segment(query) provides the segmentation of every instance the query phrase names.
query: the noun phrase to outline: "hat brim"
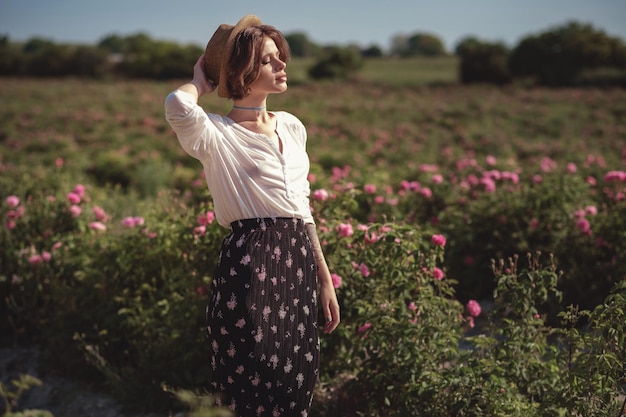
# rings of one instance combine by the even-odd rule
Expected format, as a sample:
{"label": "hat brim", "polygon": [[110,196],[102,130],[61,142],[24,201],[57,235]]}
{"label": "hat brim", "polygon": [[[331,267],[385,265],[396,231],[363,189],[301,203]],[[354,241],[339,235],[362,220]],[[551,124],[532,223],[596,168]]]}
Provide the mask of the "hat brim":
{"label": "hat brim", "polygon": [[249,27],[254,26],[262,25],[262,21],[257,16],[250,14],[241,18],[233,28],[224,47],[224,52],[220,68],[220,73],[219,82],[217,90],[218,96],[225,98],[228,98],[229,94],[227,83],[227,63],[232,53],[236,37],[244,30]]}

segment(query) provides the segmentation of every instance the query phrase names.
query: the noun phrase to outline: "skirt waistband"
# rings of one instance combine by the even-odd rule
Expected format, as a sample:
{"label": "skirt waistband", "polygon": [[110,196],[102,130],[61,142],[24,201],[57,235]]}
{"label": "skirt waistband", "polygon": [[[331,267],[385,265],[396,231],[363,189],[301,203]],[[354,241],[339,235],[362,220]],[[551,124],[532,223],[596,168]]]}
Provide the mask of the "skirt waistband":
{"label": "skirt waistband", "polygon": [[305,224],[303,220],[298,218],[280,217],[274,218],[259,218],[243,219],[235,221],[230,224],[231,230],[234,232],[257,230],[281,229],[304,230],[305,228]]}

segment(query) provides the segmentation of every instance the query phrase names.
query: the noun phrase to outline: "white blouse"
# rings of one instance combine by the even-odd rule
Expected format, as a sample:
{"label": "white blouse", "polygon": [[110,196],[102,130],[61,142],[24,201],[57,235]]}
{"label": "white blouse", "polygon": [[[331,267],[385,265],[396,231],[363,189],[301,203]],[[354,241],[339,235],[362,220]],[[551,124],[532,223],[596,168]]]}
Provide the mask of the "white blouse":
{"label": "white blouse", "polygon": [[306,149],[306,129],[299,119],[286,112],[272,112],[277,118],[277,133],[283,144],[283,154],[268,136],[250,131],[229,118],[206,112],[198,105],[193,95],[177,89],[168,95],[165,102],[166,119],[176,134],[183,149],[202,163],[208,187],[213,199],[216,218],[220,225],[228,228],[233,221],[249,218],[272,217],[294,217],[302,219],[307,223],[314,223],[309,204],[310,185],[308,179],[310,164]]}

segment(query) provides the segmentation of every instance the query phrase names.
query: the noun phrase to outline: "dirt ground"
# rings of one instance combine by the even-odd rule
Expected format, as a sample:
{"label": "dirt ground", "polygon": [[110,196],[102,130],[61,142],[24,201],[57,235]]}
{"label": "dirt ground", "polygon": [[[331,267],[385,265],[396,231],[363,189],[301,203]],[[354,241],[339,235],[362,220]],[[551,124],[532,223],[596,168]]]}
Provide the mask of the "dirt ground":
{"label": "dirt ground", "polygon": [[[15,391],[10,381],[17,379],[22,373],[39,378],[44,383],[40,386],[33,388],[23,394],[13,411],[20,411],[30,409],[46,410],[52,413],[54,417],[168,417],[155,414],[132,414],[127,411],[111,397],[103,393],[96,392],[84,385],[63,378],[42,374],[39,365],[39,354],[35,348],[10,348],[2,347],[0,351],[0,382],[11,391]],[[0,414],[3,414],[4,402],[0,400]]]}

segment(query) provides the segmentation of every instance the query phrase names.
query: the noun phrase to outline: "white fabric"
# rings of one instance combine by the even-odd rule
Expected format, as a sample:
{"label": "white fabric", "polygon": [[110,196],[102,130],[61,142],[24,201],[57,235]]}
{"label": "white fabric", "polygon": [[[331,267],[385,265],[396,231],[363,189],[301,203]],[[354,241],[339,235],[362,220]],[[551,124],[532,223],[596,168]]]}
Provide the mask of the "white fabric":
{"label": "white fabric", "polygon": [[232,222],[240,219],[266,217],[294,217],[303,219],[307,223],[314,223],[309,204],[310,185],[307,178],[310,166],[306,148],[306,130],[300,120],[286,112],[272,112],[277,118],[277,132],[283,144],[283,154],[268,136],[250,131],[227,117],[205,112],[197,103],[193,95],[177,89],[169,94],[165,102],[166,119],[176,134],[183,149],[202,163],[208,187],[213,199],[216,218],[220,226],[229,227]]}

